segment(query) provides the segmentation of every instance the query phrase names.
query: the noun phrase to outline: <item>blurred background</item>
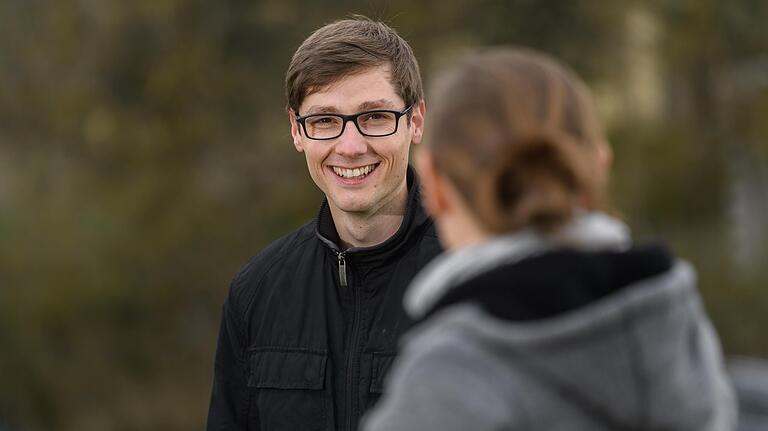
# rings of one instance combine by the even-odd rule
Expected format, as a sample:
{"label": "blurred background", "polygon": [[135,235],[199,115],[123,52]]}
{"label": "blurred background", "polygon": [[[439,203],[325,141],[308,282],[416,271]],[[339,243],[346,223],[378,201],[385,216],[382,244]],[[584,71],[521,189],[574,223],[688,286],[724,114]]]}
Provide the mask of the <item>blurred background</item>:
{"label": "blurred background", "polygon": [[768,3],[763,0],[538,1],[526,0],[382,1],[230,0],[1,0],[0,5],[0,430],[190,430],[204,427],[221,306],[233,273],[263,246],[314,216],[321,196],[307,174],[303,158],[291,147],[282,80],[292,53],[313,29],[356,12],[390,23],[410,42],[420,61],[427,88],[436,69],[468,49],[489,44],[522,44],[545,50],[569,62],[595,89],[616,155],[612,201],[632,226],[638,240],[664,239],[698,267],[704,299],[729,355],[768,356],[768,116]]}

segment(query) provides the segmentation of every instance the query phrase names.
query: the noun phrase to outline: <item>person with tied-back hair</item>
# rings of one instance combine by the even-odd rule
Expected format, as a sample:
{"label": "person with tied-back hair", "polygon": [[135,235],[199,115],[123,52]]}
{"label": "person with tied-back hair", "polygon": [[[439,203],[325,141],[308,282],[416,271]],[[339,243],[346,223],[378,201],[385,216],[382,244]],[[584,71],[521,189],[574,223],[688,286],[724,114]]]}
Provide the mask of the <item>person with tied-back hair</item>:
{"label": "person with tied-back hair", "polygon": [[493,48],[471,55],[441,73],[430,94],[429,136],[417,158],[427,211],[432,215],[446,252],[430,263],[411,283],[405,297],[406,310],[419,322],[405,337],[402,352],[385,384],[385,397],[364,420],[365,431],[450,430],[654,430],[721,431],[735,428],[734,398],[723,368],[720,344],[698,296],[693,268],[660,244],[633,245],[627,226],[604,211],[604,197],[612,156],[588,89],[568,68],[544,54],[520,48]]}

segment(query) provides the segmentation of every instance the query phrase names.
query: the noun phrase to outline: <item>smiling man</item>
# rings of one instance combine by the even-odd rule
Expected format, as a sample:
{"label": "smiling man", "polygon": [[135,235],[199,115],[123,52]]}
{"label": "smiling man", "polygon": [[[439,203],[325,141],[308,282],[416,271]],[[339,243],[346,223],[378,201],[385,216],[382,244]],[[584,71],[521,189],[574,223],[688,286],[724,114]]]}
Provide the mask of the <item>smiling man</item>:
{"label": "smiling man", "polygon": [[296,50],[285,77],[291,134],[296,151],[304,154],[311,178],[325,195],[316,219],[266,247],[246,264],[234,278],[225,302],[216,358],[207,430],[355,430],[362,415],[381,395],[382,382],[394,358],[399,336],[412,324],[402,308],[402,295],[412,277],[440,251],[433,225],[421,208],[417,179],[408,164],[409,148],[422,140],[425,109],[419,67],[409,45],[389,26],[361,17],[328,24],[315,32]]}

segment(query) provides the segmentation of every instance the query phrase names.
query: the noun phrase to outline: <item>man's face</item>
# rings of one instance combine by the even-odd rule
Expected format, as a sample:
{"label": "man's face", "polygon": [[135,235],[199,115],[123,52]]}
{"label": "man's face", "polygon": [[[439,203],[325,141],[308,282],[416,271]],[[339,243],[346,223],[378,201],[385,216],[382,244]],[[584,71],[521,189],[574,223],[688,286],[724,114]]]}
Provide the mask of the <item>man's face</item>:
{"label": "man's face", "polygon": [[[425,107],[423,100],[413,107],[410,122],[406,116],[400,117],[396,134],[383,137],[369,137],[361,135],[353,122],[347,122],[342,136],[329,140],[314,140],[307,138],[291,112],[291,132],[296,149],[305,154],[310,175],[319,188],[324,192],[333,210],[372,216],[388,205],[397,204],[396,199],[406,192],[405,182],[410,144],[421,142]],[[389,66],[379,66],[343,78],[331,85],[307,96],[299,108],[299,115],[326,113],[347,115],[377,109],[401,111],[406,107],[404,101],[395,91],[389,79]]]}

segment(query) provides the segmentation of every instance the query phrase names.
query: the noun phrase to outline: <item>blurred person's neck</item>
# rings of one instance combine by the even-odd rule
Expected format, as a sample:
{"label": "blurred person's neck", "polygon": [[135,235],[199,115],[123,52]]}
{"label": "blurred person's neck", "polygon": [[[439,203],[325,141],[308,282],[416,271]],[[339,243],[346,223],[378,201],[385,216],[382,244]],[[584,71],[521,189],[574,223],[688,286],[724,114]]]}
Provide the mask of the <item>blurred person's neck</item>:
{"label": "blurred person's neck", "polygon": [[445,249],[452,251],[480,244],[493,238],[493,234],[484,228],[473,211],[450,182],[443,181],[437,190],[431,190],[440,194],[446,203],[440,210],[430,212],[437,229],[439,240]]}
{"label": "blurred person's neck", "polygon": [[438,235],[443,246],[448,250],[454,251],[460,249],[480,244],[491,239],[492,235],[487,232],[470,214],[458,212],[453,213],[439,218],[435,220],[438,231]]}

